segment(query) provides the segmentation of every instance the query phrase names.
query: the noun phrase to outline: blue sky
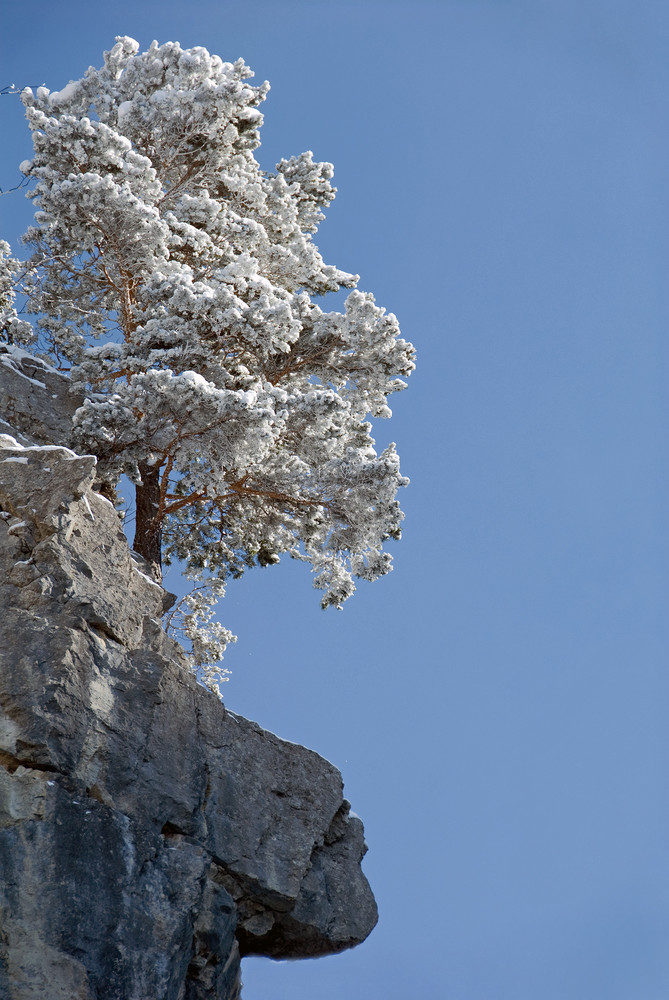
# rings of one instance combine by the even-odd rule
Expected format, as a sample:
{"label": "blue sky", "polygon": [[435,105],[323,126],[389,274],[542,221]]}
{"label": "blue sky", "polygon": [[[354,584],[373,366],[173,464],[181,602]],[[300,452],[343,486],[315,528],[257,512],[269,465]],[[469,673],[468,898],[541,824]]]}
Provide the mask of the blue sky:
{"label": "blue sky", "polygon": [[[419,366],[406,393],[395,398],[393,419],[375,426],[379,445],[395,439],[411,486],[404,492],[405,530],[391,577],[360,588],[342,612],[321,612],[306,567],[291,563],[254,572],[230,587],[220,618],[240,636],[228,657],[227,705],[286,738],[310,746],[340,766],[353,807],[364,819],[370,849],[364,866],[378,899],[382,919],[366,944],[347,954],[313,962],[244,961],[245,1000],[665,1000],[669,993],[669,844],[667,428],[669,205],[669,7],[658,0],[446,0],[430,2],[123,2],[106,5],[37,1],[3,11],[0,84],[61,86],[100,60],[116,34],[205,46],[229,61],[241,56],[273,87],[264,108],[262,165],[307,149],[333,163],[339,193],[317,240],[327,262],[361,274],[361,286],[399,316],[404,335],[417,345]],[[16,97],[0,97],[3,143],[0,186],[10,188],[31,148]],[[31,217],[21,192],[0,198],[0,235],[14,242]]]}

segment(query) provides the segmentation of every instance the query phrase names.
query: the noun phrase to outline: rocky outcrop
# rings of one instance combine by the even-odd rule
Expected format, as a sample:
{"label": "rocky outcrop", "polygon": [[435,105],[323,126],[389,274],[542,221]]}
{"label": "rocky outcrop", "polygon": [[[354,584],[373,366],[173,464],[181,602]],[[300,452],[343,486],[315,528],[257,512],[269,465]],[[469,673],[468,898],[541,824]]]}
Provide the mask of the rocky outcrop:
{"label": "rocky outcrop", "polygon": [[[0,997],[10,1000],[232,1000],[239,995],[239,956],[310,957],[336,952],[362,941],[376,923],[376,906],[359,864],[365,850],[362,825],[343,798],[341,775],[331,764],[309,750],[284,741],[226,709],[214,695],[197,684],[178,645],[166,636],[159,621],[169,596],[150,579],[128,546],[115,508],[93,489],[95,460],[62,446],[72,407],[64,378],[7,349],[0,356],[0,396],[5,423],[0,431]],[[38,414],[43,417],[40,441],[31,429]]]}

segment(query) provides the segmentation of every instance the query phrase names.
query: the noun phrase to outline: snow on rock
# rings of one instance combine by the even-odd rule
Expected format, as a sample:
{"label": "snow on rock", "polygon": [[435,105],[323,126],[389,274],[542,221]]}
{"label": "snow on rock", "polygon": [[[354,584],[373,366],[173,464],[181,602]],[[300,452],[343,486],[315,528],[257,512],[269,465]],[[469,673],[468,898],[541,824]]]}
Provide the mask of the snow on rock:
{"label": "snow on rock", "polygon": [[0,417],[4,426],[12,428],[12,436],[17,440],[27,433],[34,442],[61,446],[68,443],[71,430],[73,413],[82,401],[81,397],[69,391],[69,381],[67,377],[41,359],[14,345],[0,344]]}
{"label": "snow on rock", "polygon": [[7,530],[7,534],[10,535],[19,531],[23,528],[27,527],[27,522],[23,520],[18,522],[11,524]]}
{"label": "snow on rock", "polygon": [[23,446],[17,442],[16,438],[11,435],[7,434],[0,434],[0,448],[10,448],[18,450],[22,448]]}

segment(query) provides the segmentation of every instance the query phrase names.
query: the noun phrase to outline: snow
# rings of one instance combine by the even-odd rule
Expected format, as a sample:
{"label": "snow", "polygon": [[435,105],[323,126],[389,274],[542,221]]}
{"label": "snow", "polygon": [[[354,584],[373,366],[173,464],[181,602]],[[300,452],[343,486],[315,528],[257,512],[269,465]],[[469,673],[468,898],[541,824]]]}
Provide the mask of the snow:
{"label": "snow", "polygon": [[133,567],[135,572],[139,574],[143,579],[153,586],[156,587],[162,591],[162,587],[148,576],[140,570],[135,566]]}
{"label": "snow", "polygon": [[28,174],[32,166],[32,160],[23,160],[19,165],[19,171],[24,174]]}
{"label": "snow", "polygon": [[99,493],[92,491],[95,495],[98,500],[104,502],[114,510],[115,510],[114,506],[108,498]]}
{"label": "snow", "polygon": [[0,434],[0,448],[9,448],[18,450],[22,450],[23,446],[19,443],[16,440],[12,435],[6,434]]}
{"label": "snow", "polygon": [[[36,445],[24,446],[19,443],[10,435],[4,434],[0,434],[0,448],[19,450],[23,452],[62,452],[65,460],[70,461],[81,458],[95,458],[95,456],[79,455],[70,449],[63,445]],[[2,461],[11,461],[24,463],[28,463],[28,457],[19,457],[7,458]],[[50,471],[50,469],[45,469],[45,471]]]}
{"label": "snow", "polygon": [[49,104],[53,106],[53,105],[66,103],[74,98],[79,90],[79,81],[70,81],[62,90],[53,92],[49,96]]}
{"label": "snow", "polygon": [[2,344],[3,351],[0,354],[0,360],[4,363],[8,363],[8,359],[13,359],[17,361],[28,360],[32,363],[42,368],[51,375],[54,375],[63,378],[69,378],[68,374],[60,371],[42,359],[37,357],[29,351],[22,348],[15,344]]}
{"label": "snow", "polygon": [[8,530],[8,534],[12,534],[18,530],[24,527],[28,526],[26,521],[20,521],[10,526]]}
{"label": "snow", "polygon": [[[90,458],[97,462],[96,456],[90,455],[80,455],[63,445],[37,445],[25,446],[17,445],[15,446],[25,452],[63,452],[63,458],[67,461],[71,461],[83,458]],[[6,459],[3,461],[11,461],[17,459]],[[22,461],[27,461],[27,459],[19,459]],[[2,447],[1,439],[0,441],[0,447]],[[0,435],[0,439],[4,436]]]}
{"label": "snow", "polygon": [[95,518],[91,509],[90,504],[85,494],[82,499],[87,509],[91,519],[94,522]]}
{"label": "snow", "polygon": [[11,368],[15,373],[29,382],[43,389],[46,389],[46,384],[38,380],[28,376],[13,364],[8,355],[2,354],[4,355],[0,355],[0,361],[7,367]]}
{"label": "snow", "polygon": [[200,389],[208,389],[210,390],[214,387],[201,375],[193,371],[184,371],[180,377],[181,381],[194,386]]}
{"label": "snow", "polygon": [[3,463],[7,463],[28,464],[28,459],[24,457],[9,457],[2,460]]}

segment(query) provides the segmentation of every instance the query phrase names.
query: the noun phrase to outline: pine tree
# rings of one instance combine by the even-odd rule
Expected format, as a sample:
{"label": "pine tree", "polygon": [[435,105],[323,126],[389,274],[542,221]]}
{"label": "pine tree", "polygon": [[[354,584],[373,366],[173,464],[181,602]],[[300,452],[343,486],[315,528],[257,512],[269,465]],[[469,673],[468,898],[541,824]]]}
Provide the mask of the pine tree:
{"label": "pine tree", "polygon": [[[280,161],[273,173],[263,171],[255,157],[268,85],[250,86],[251,72],[242,60],[227,64],[203,48],[183,49],[176,43],[154,44],[145,52],[125,36],[104,56],[104,65],[55,93],[43,88],[22,93],[34,142],[34,159],[21,167],[34,182],[35,224],[26,234],[32,250],[28,301],[39,339],[87,399],[75,416],[75,445],[97,455],[100,479],[111,489],[125,472],[136,485],[136,548],[160,576],[162,560],[183,559],[191,576],[223,579],[255,563],[271,564],[285,552],[311,563],[325,605],[339,606],[355,590],[353,578],[376,579],[392,567],[383,542],[399,537],[402,515],[395,494],[405,483],[393,445],[377,455],[367,417],[390,417],[387,400],[413,368],[413,347],[400,338],[397,321],[356,288],[358,277],[325,264],[312,238],[334,193],[331,164],[314,162],[311,152]],[[317,300],[341,289],[351,289],[342,312],[324,310]]]}

